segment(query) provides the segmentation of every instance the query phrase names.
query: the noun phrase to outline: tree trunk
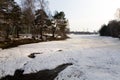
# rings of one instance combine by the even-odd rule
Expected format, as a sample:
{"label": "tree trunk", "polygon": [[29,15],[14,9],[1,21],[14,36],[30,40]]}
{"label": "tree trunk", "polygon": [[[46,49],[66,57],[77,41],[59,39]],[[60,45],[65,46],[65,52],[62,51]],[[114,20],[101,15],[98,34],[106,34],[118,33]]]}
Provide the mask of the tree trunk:
{"label": "tree trunk", "polygon": [[55,38],[55,27],[53,27],[52,30],[52,37]]}
{"label": "tree trunk", "polygon": [[40,31],[40,39],[43,40],[43,28],[41,26]]}

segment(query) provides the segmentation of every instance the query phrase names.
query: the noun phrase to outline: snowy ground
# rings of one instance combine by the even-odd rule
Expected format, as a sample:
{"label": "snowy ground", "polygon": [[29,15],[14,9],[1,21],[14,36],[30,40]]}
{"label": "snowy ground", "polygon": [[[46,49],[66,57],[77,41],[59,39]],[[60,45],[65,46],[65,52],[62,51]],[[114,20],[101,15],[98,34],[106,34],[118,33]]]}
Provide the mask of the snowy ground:
{"label": "snowy ground", "polygon": [[[106,37],[102,37],[95,35],[70,35],[71,39],[70,39],[63,41],[56,41],[46,42],[31,44],[24,45],[14,48],[2,50],[0,50],[0,77],[10,74],[11,75],[13,75],[15,70],[18,69],[23,69],[25,70],[24,74],[28,73],[35,72],[45,69],[54,69],[55,67],[64,63],[73,63],[73,65],[68,67],[60,73],[59,74],[56,78],[55,80],[120,80],[120,40],[116,38]],[[28,57],[29,54],[34,53],[34,52],[41,53],[43,54],[36,54],[36,57],[33,59]]]}

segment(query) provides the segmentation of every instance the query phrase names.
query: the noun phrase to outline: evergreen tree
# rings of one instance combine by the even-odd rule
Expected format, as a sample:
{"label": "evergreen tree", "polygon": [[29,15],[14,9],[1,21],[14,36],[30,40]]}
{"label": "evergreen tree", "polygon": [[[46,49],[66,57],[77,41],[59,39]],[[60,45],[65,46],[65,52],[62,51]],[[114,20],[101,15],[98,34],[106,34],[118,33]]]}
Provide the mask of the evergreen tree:
{"label": "evergreen tree", "polygon": [[2,28],[3,28],[3,30],[5,33],[5,38],[8,39],[10,34],[10,31],[11,33],[13,28],[16,24],[16,28],[18,32],[18,26],[17,26],[19,22],[20,24],[20,17],[21,13],[20,15],[21,11],[20,8],[17,3],[13,0],[1,0],[0,5],[0,10],[3,14],[4,15],[4,19],[2,20],[4,20],[4,24]]}
{"label": "evergreen tree", "polygon": [[58,33],[59,32],[58,34],[62,37],[65,38],[67,37],[66,32],[68,31],[67,24],[68,26],[68,22],[65,17],[65,13],[63,11],[59,12],[56,11],[55,15],[53,16],[57,23],[57,27],[55,27],[59,29]]}
{"label": "evergreen tree", "polygon": [[40,9],[41,10],[37,10],[36,13],[35,23],[37,27],[39,30],[40,36],[42,37],[40,37],[43,41],[43,32],[45,29],[46,27],[47,29],[47,25],[46,25],[48,17],[44,10]]}

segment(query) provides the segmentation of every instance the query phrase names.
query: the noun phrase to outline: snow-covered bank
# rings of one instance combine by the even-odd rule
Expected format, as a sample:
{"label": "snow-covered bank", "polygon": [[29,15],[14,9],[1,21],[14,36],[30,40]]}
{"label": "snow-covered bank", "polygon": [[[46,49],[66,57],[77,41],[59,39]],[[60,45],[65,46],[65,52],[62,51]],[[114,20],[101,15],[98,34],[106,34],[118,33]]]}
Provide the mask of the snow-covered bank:
{"label": "snow-covered bank", "polygon": [[[10,74],[13,75],[15,70],[18,69],[23,69],[25,70],[24,74],[28,73],[35,72],[45,69],[53,69],[57,66],[64,63],[74,63],[72,64],[74,65],[70,66],[61,72],[55,80],[63,80],[61,79],[68,80],[119,80],[120,78],[120,54],[120,40],[116,38],[106,37],[102,37],[95,35],[70,35],[71,37],[72,38],[64,41],[56,41],[40,43],[30,44],[24,45],[14,48],[4,50],[0,50],[0,77]],[[43,54],[37,54],[35,58],[33,59],[32,59],[27,56],[34,52],[41,53]]]}

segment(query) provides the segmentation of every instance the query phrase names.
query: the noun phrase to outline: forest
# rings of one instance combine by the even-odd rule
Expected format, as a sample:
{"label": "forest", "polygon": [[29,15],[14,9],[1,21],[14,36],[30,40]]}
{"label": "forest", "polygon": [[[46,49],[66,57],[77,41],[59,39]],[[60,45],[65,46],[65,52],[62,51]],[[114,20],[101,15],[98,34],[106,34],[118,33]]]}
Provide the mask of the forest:
{"label": "forest", "polygon": [[120,9],[119,7],[116,11],[115,16],[116,18],[112,20],[110,20],[107,24],[103,24],[100,29],[99,32],[101,37],[102,36],[109,36],[117,38],[120,38]]}
{"label": "forest", "polygon": [[68,23],[69,25],[68,19],[65,18],[65,13],[62,11],[55,11],[54,15],[52,15],[48,5],[50,3],[46,0],[20,0],[20,4],[18,6],[18,3],[13,0],[0,0],[0,47],[2,48],[7,47],[12,45],[16,46],[16,45],[29,43],[36,42],[44,41],[57,40],[66,39],[67,37],[67,35],[66,35],[69,31],[69,30]]}
{"label": "forest", "polygon": [[99,31],[100,35],[103,36],[110,36],[120,38],[120,21],[114,20],[110,21],[109,22],[106,26],[106,24],[102,25],[101,29]]}

